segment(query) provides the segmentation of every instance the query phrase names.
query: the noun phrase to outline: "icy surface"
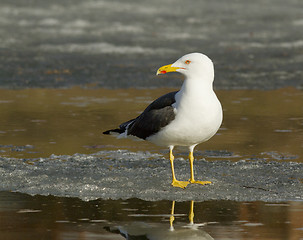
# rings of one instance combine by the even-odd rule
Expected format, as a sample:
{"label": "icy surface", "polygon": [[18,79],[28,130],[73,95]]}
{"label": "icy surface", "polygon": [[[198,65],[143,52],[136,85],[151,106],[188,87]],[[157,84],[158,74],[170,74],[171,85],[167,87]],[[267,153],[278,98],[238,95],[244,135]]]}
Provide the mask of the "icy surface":
{"label": "icy surface", "polygon": [[[184,201],[191,200],[200,201],[211,200],[266,201],[275,202],[295,200],[303,200],[303,164],[294,162],[270,161],[259,159],[253,160],[243,159],[236,162],[229,161],[226,156],[220,161],[208,161],[201,159],[198,155],[194,165],[197,179],[213,181],[211,185],[204,186],[191,184],[185,190],[171,187],[171,173],[169,161],[164,156],[147,152],[133,152],[118,150],[120,151],[103,151],[89,155],[80,154],[60,156],[53,155],[49,158],[30,159],[0,158],[0,191],[16,191],[29,194],[53,195],[57,196],[78,197],[84,200],[101,199],[120,199],[139,198],[145,200],[171,200]],[[175,169],[177,178],[181,180],[189,180],[189,165],[186,159],[178,157],[175,160]]]}
{"label": "icy surface", "polygon": [[204,52],[214,60],[216,72],[215,87],[227,89],[251,88],[266,89],[273,89],[290,86],[302,89],[303,63],[302,50],[303,46],[302,35],[302,16],[303,0],[257,0],[253,1],[247,0],[214,1],[200,0],[175,1],[120,0],[111,1],[101,0],[74,0],[64,1],[60,0],[44,1],[0,0],[0,63],[1,67],[0,86],[8,88],[48,87],[93,86],[116,88],[143,87],[178,87],[181,79],[172,76],[168,81],[154,77],[157,69],[162,65],[170,63],[186,53],[195,52]]}

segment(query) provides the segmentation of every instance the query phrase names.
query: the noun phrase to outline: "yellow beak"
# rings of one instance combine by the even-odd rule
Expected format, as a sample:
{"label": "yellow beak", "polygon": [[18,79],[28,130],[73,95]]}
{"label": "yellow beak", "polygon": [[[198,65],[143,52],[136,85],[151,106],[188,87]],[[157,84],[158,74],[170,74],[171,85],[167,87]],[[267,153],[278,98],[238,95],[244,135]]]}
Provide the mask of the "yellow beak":
{"label": "yellow beak", "polygon": [[176,72],[177,69],[181,69],[178,67],[172,67],[172,64],[168,64],[170,65],[167,65],[160,67],[157,71],[156,75],[162,74],[166,74],[168,72]]}

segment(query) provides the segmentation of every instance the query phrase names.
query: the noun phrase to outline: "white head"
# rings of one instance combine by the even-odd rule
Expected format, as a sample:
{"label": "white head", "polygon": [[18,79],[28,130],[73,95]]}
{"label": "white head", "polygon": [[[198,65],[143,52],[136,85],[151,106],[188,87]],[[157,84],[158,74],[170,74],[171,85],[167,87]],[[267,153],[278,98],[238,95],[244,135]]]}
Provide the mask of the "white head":
{"label": "white head", "polygon": [[194,78],[195,79],[200,79],[202,78],[206,80],[207,79],[212,82],[214,78],[214,68],[213,63],[210,58],[209,59],[206,55],[199,53],[191,53],[183,56],[174,63],[169,65],[164,66],[158,69],[157,74],[164,74],[168,72],[179,72],[183,74],[188,79]]}

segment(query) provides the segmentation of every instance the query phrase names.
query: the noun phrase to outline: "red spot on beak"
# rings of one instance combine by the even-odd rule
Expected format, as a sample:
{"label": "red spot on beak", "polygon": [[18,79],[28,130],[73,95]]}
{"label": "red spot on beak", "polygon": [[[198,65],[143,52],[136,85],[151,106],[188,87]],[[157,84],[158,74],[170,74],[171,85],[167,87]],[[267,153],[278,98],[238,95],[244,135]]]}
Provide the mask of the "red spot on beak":
{"label": "red spot on beak", "polygon": [[160,74],[164,74],[168,73],[164,70],[160,71]]}

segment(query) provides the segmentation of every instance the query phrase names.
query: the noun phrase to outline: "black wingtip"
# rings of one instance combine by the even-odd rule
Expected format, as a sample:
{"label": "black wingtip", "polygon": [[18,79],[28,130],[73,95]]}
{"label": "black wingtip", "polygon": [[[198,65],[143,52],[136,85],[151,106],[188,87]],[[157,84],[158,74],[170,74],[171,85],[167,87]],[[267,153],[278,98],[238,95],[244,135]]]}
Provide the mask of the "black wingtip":
{"label": "black wingtip", "polygon": [[108,135],[112,134],[113,133],[119,133],[120,134],[124,132],[123,130],[119,129],[112,129],[110,130],[104,131],[103,134]]}

